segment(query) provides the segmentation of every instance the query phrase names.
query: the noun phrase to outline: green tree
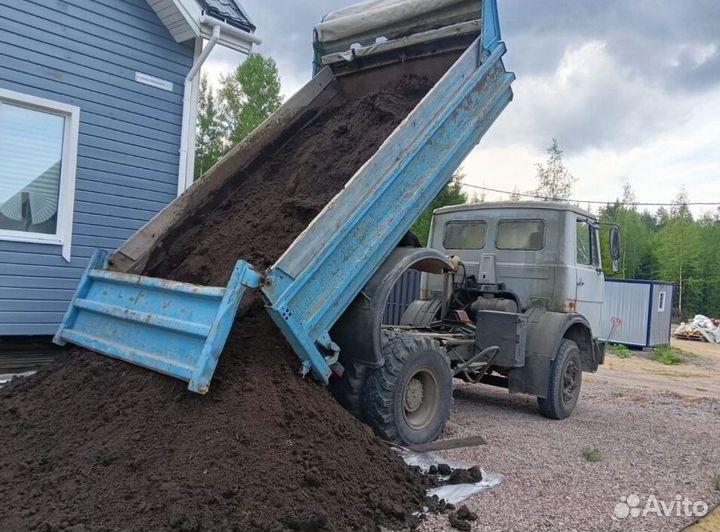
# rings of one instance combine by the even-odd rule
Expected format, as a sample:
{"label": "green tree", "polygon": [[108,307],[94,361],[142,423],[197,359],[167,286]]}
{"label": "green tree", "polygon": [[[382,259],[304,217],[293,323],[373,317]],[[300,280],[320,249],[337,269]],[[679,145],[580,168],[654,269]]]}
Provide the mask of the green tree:
{"label": "green tree", "polygon": [[549,156],[547,161],[544,165],[539,162],[536,166],[537,171],[538,187],[535,193],[546,200],[559,201],[568,201],[571,195],[573,185],[577,180],[569,171],[565,166],[562,158],[563,152],[559,146],[558,140],[553,138],[551,146],[546,149]]}
{"label": "green tree", "polygon": [[678,312],[682,318],[688,309],[684,305],[687,295],[685,291],[688,279],[698,272],[700,253],[700,236],[698,224],[694,221],[687,205],[687,196],[684,190],[678,194],[670,211],[667,220],[657,236],[656,254],[658,262],[657,274],[664,280],[670,280],[676,284],[677,292]]}
{"label": "green tree", "polygon": [[467,193],[463,191],[462,186],[463,175],[456,173],[433,201],[420,216],[411,229],[412,232],[416,235],[423,245],[427,245],[432,217],[432,214],[435,209],[445,206],[463,204],[468,202],[468,197]]}
{"label": "green tree", "polygon": [[[648,279],[653,275],[655,268],[655,260],[653,250],[654,235],[643,222],[643,216],[632,206],[628,208],[626,202],[617,202],[600,210],[601,232],[601,239],[603,266],[608,275],[632,279]],[[616,273],[612,272],[609,248],[609,228],[609,224],[617,224],[621,232],[621,247],[620,270]]]}
{"label": "green tree", "polygon": [[251,54],[233,73],[223,78],[220,93],[222,101],[222,116],[226,131],[228,145],[232,147],[243,139],[257,127],[281,105],[282,101],[280,80],[277,65],[273,59],[259,54]]}
{"label": "green tree", "polygon": [[215,95],[213,89],[209,85],[207,75],[201,77],[198,107],[196,139],[195,170],[195,179],[200,177],[216,163],[222,155],[224,150],[224,145],[222,125]]}

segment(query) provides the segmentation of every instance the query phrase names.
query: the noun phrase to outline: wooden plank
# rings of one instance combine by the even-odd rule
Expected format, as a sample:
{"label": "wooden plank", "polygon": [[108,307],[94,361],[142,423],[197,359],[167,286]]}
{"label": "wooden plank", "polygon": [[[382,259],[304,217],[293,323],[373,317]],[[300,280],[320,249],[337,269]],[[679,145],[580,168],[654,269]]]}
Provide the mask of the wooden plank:
{"label": "wooden plank", "polygon": [[56,332],[60,321],[54,321],[47,323],[39,321],[33,321],[28,323],[0,323],[0,336],[25,336],[46,335],[51,336]]}
{"label": "wooden plank", "polygon": [[90,181],[102,184],[109,184],[141,190],[153,191],[174,198],[176,194],[177,182],[177,176],[170,174],[161,174],[144,171],[133,171],[131,175],[123,174],[112,170],[117,169],[111,161],[100,161],[88,158],[84,158],[78,165],[78,181]]}
{"label": "wooden plank", "polygon": [[[3,81],[3,88],[81,107],[82,114],[81,122],[87,112],[91,112],[122,123],[141,124],[147,128],[173,134],[178,131],[178,122],[169,122],[155,118],[152,111],[149,107],[138,113],[136,106],[135,111],[115,106],[108,106],[103,102],[111,100],[110,96],[90,91],[73,88],[45,77],[39,78],[20,71],[5,68],[3,63],[4,59],[0,58],[0,77]],[[120,123],[118,127],[123,127]]]}
{"label": "wooden plank", "polygon": [[[52,68],[64,73],[70,73],[83,79],[89,80],[105,86],[106,91],[114,92],[119,89],[126,91],[125,99],[132,99],[138,94],[137,98],[148,99],[153,102],[158,101],[158,105],[167,105],[163,102],[169,102],[174,105],[181,105],[184,79],[177,75],[172,76],[175,80],[169,80],[175,85],[172,92],[141,84],[135,81],[135,73],[138,69],[119,66],[86,54],[80,54],[66,49],[60,46],[49,46],[43,42],[39,43],[27,37],[7,32],[0,32],[0,43],[4,43],[5,52],[10,56]],[[158,77],[162,77],[153,67],[144,70],[150,70]]]}
{"label": "wooden plank", "polygon": [[423,444],[412,445],[405,447],[408,449],[415,452],[429,452],[462,448],[478,446],[487,444],[487,441],[482,436],[477,435],[468,437],[455,439],[437,441]]}
{"label": "wooden plank", "polygon": [[[80,196],[82,200],[92,201],[131,207],[135,206],[136,204],[147,210],[154,210],[158,212],[174,199],[175,195],[169,193],[152,191],[152,190],[114,184],[107,181],[95,181],[83,176],[83,179],[78,181],[76,185],[76,200]],[[112,198],[117,198],[117,201],[113,201]],[[102,199],[99,195],[107,197]]]}
{"label": "wooden plank", "polygon": [[3,287],[12,289],[17,288],[21,290],[26,290],[29,288],[44,290],[51,289],[58,289],[69,290],[74,292],[77,286],[79,272],[77,278],[73,277],[67,278],[45,277],[28,277],[24,275],[0,275],[0,287]]}
{"label": "wooden plank", "polygon": [[[112,109],[125,113],[132,113],[141,117],[171,124],[180,125],[182,113],[182,95],[175,95],[177,102],[171,102],[154,99],[142,94],[125,90],[115,84],[116,80],[105,83],[75,75],[59,65],[55,67],[33,62],[21,57],[29,53],[19,53],[19,48],[11,51],[19,57],[8,56],[4,46],[0,51],[3,71],[19,82],[36,85],[38,78],[55,85],[53,89],[86,101],[98,102],[108,109]],[[35,58],[44,56],[35,54]]]}
{"label": "wooden plank", "polygon": [[[179,63],[190,65],[193,61],[189,61],[178,52],[178,47],[169,32],[165,31],[161,33],[137,26],[128,20],[123,21],[121,17],[114,18],[101,16],[89,10],[66,4],[42,3],[36,0],[26,0],[22,2],[15,2],[11,0],[0,0],[0,5],[5,4],[13,10],[22,11],[43,19],[59,22],[68,27],[73,27],[94,35],[123,44],[136,47],[151,46]],[[11,6],[6,3],[12,2]]]}
{"label": "wooden plank", "polygon": [[126,44],[120,44],[81,32],[74,28],[69,28],[54,21],[43,21],[42,29],[30,24],[32,17],[26,13],[11,11],[0,16],[0,30],[14,35],[21,34],[37,42],[66,49],[79,54],[89,54],[112,65],[139,70],[150,68],[158,69],[158,73],[174,82],[182,83],[189,66],[184,64],[171,61],[160,55],[154,54],[152,48],[142,49],[137,49],[130,47]]}

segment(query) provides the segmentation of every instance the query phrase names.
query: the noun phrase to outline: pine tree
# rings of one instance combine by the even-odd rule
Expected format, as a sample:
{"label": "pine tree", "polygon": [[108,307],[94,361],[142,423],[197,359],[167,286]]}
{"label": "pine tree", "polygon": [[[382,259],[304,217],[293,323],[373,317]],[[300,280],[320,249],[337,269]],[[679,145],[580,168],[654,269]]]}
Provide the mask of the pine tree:
{"label": "pine tree", "polygon": [[572,186],[577,180],[568,170],[564,165],[562,158],[563,151],[559,147],[558,139],[553,138],[552,145],[546,149],[549,156],[545,165],[538,163],[536,166],[539,186],[536,190],[536,194],[547,201],[568,201],[572,192]]}
{"label": "pine tree", "polygon": [[700,250],[700,234],[698,230],[698,224],[694,221],[687,204],[687,194],[683,189],[675,199],[669,213],[668,219],[658,234],[656,253],[658,260],[658,273],[663,280],[670,280],[676,283],[677,291],[678,311],[682,318],[686,309],[684,305],[686,297],[685,291],[688,278],[692,276],[698,269]]}

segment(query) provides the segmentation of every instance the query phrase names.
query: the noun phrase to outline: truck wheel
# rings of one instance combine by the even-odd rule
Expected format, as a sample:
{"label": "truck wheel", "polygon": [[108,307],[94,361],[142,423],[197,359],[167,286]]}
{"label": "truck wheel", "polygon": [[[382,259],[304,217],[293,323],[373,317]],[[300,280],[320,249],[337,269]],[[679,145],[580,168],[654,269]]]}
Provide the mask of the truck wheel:
{"label": "truck wheel", "polygon": [[356,418],[362,419],[362,413],[361,398],[364,386],[367,380],[368,366],[363,364],[353,363],[344,364],[344,373],[341,379],[335,378],[331,381],[330,390],[338,402]]}
{"label": "truck wheel", "polygon": [[452,376],[445,350],[435,339],[409,334],[398,334],[390,333],[383,344],[384,366],[370,372],[363,396],[363,412],[366,421],[380,437],[388,441],[410,444],[418,444],[432,441],[439,436],[449,416],[452,400]]}
{"label": "truck wheel", "polygon": [[564,338],[561,343],[556,357],[551,366],[551,371],[548,386],[547,398],[538,398],[539,409],[544,416],[553,419],[563,419],[569,416],[575,407],[580,394],[582,375],[582,370],[579,347],[574,341]]}

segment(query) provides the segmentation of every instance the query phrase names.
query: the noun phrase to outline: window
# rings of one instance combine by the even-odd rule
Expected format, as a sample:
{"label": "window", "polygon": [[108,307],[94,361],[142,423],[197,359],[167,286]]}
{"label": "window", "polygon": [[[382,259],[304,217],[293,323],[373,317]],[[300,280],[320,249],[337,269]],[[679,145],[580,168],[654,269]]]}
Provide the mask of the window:
{"label": "window", "polygon": [[62,256],[69,262],[72,231],[72,216],[79,117],[79,108],[6,90],[0,88],[0,239],[5,240],[62,245]]}
{"label": "window", "polygon": [[597,244],[597,232],[596,227],[591,224],[588,220],[582,219],[578,219],[576,225],[576,261],[578,265],[585,265],[599,267],[599,254]]}
{"label": "window", "polygon": [[498,222],[497,231],[496,248],[504,250],[525,250],[534,251],[541,250],[544,245],[544,233],[545,225],[543,220],[507,220]]}
{"label": "window", "polygon": [[658,295],[659,296],[658,303],[658,312],[663,312],[665,311],[666,301],[666,291],[660,291]]}
{"label": "window", "polygon": [[483,221],[455,221],[446,223],[443,244],[444,249],[461,249],[477,250],[485,248],[487,229],[487,224]]}

